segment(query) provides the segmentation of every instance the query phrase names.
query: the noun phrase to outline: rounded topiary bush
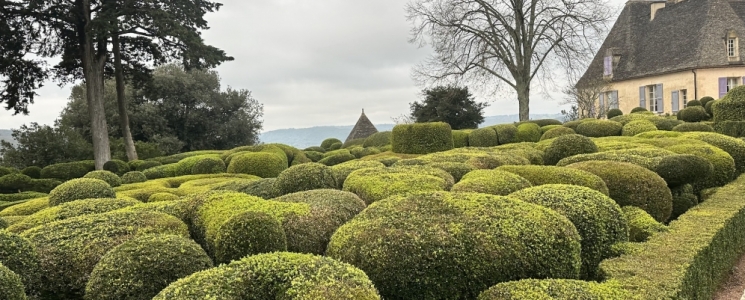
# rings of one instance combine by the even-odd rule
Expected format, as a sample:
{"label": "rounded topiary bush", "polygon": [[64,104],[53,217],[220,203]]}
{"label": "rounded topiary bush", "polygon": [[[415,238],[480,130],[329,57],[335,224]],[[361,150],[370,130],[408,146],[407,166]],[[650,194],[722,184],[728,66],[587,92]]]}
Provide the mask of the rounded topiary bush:
{"label": "rounded topiary bush", "polygon": [[153,167],[142,171],[143,173],[149,180],[170,177],[175,177],[175,170],[176,164],[174,163],[170,164]]}
{"label": "rounded topiary bush", "polygon": [[574,134],[576,133],[573,129],[566,127],[561,126],[563,127],[552,128],[547,131],[541,136],[540,140],[546,140],[558,137],[564,135]]}
{"label": "rounded topiary bush", "polygon": [[517,126],[517,132],[515,136],[515,142],[537,142],[541,139],[542,133],[540,129],[540,126],[534,123],[524,123]]}
{"label": "rounded topiary bush", "polygon": [[170,284],[181,278],[212,267],[213,263],[201,247],[190,239],[174,235],[144,235],[125,242],[111,250],[103,256],[93,270],[87,283],[85,293],[85,300],[131,299],[148,300]]}
{"label": "rounded topiary bush", "polygon": [[715,118],[714,113],[713,107],[717,102],[718,104],[719,100],[714,100],[706,103],[706,105],[704,105],[704,107],[707,113],[708,114],[714,118]]}
{"label": "rounded topiary bush", "polygon": [[32,184],[33,179],[26,175],[19,173],[12,173],[0,177],[0,190],[9,193],[17,193],[21,191],[29,188]]}
{"label": "rounded topiary bush", "polygon": [[171,193],[165,192],[158,192],[152,194],[148,197],[146,202],[154,202],[167,201],[171,201],[178,200],[180,197],[177,195]]}
{"label": "rounded topiary bush", "polygon": [[598,148],[592,140],[585,136],[577,134],[572,134],[568,135],[563,135],[554,139],[545,151],[544,158],[544,163],[547,165],[556,165],[561,159],[579,154],[594,153],[598,151]]}
{"label": "rounded topiary bush", "polygon": [[373,134],[366,138],[362,146],[366,148],[369,147],[380,147],[392,144],[391,143],[392,131],[384,131],[382,132],[378,132]]}
{"label": "rounded topiary bush", "polygon": [[676,126],[671,130],[678,132],[691,132],[695,131],[708,132],[714,132],[714,128],[711,126],[707,124],[701,123],[692,123],[687,122]]}
{"label": "rounded topiary bush", "polygon": [[685,122],[675,119],[664,118],[660,117],[661,118],[653,118],[649,120],[656,126],[657,130],[671,131],[676,126],[684,123]]}
{"label": "rounded topiary bush", "polygon": [[701,106],[705,106],[710,102],[715,100],[714,98],[709,96],[706,96],[699,99]]}
{"label": "rounded topiary bush", "polygon": [[472,192],[504,196],[519,190],[533,186],[527,179],[509,172],[496,170],[475,170],[463,176],[461,180],[452,187],[450,191],[457,192]]}
{"label": "rounded topiary bush", "polygon": [[533,123],[541,127],[553,125],[562,125],[562,122],[556,119],[539,119],[535,120],[530,120],[525,122],[528,123]]}
{"label": "rounded topiary bush", "polygon": [[606,283],[566,279],[526,279],[522,280],[500,283],[479,294],[477,300],[526,300],[530,299],[535,300],[592,300],[631,299],[633,298],[628,292],[617,286]]}
{"label": "rounded topiary bush", "polygon": [[106,162],[103,166],[103,170],[109,171],[119,176],[124,174],[125,173],[130,171],[129,165],[125,162],[121,160],[113,160]]}
{"label": "rounded topiary bush", "polygon": [[[133,164],[130,163],[130,170],[134,169],[134,170],[138,171],[142,171],[141,172],[150,168],[151,168],[163,165],[161,164],[163,163],[156,161],[147,160],[140,163]],[[134,168],[131,167],[134,166]]]}
{"label": "rounded topiary bush", "polygon": [[384,164],[378,161],[356,160],[334,165],[336,166],[331,167],[333,174],[334,179],[336,180],[337,186],[340,190],[342,188],[345,181],[349,174],[356,170],[366,168],[385,168]]}
{"label": "rounded topiary bush", "polygon": [[112,187],[116,187],[122,185],[122,179],[117,175],[110,171],[102,170],[92,171],[86,174],[83,178],[89,178],[102,180],[109,184]]}
{"label": "rounded topiary bush", "polygon": [[37,179],[41,178],[41,168],[36,166],[30,166],[25,168],[20,172],[23,174],[32,178],[33,179]]}
{"label": "rounded topiary bush", "polygon": [[700,140],[723,150],[732,156],[735,162],[736,168],[736,176],[745,172],[745,142],[741,139],[714,133],[705,133],[701,132],[699,133],[688,133],[683,135],[682,137]]}
{"label": "rounded topiary bush", "polygon": [[232,158],[227,168],[227,173],[240,173],[259,176],[259,177],[266,178],[276,177],[284,170],[288,168],[287,160],[274,153],[266,152],[247,152],[245,153],[240,153]]}
{"label": "rounded topiary bush", "polygon": [[707,120],[709,117],[704,108],[700,106],[690,106],[690,102],[688,107],[678,112],[677,115],[678,120],[681,120],[687,122],[699,122]]}
{"label": "rounded topiary bush", "polygon": [[[0,230],[0,265],[3,265],[18,275],[25,286],[26,293],[30,296],[36,296],[39,286],[39,281],[43,270],[40,269],[40,262],[36,251],[28,240],[18,235],[8,232],[4,230]],[[0,288],[0,297],[2,294],[3,288]]]}
{"label": "rounded topiary bush", "polygon": [[[497,283],[525,278],[578,278],[580,269],[580,237],[572,223],[558,213],[545,207],[506,197],[474,193],[427,192],[406,196],[398,196],[374,203],[334,233],[327,251],[328,256],[352,264],[365,271],[385,299],[462,299],[471,297]],[[518,251],[514,249],[534,249],[530,251]]]}
{"label": "rounded topiary bush", "polygon": [[496,169],[516,174],[528,180],[533,186],[537,186],[549,184],[568,184],[587,187],[597,191],[605,195],[609,195],[608,189],[604,181],[598,176],[586,171],[576,169],[552,166],[538,166],[534,165],[516,166],[511,165],[509,166],[502,166]]}
{"label": "rounded topiary bush", "polygon": [[[672,138],[681,136],[682,134],[679,132],[669,131],[658,130],[654,131],[650,131],[638,134],[634,137],[646,139],[657,138]],[[684,123],[687,124],[691,124],[689,123]]]}
{"label": "rounded topiary bush", "polygon": [[339,142],[334,142],[336,143],[331,144],[327,150],[329,150],[329,151],[341,149],[343,147],[343,143]]}
{"label": "rounded topiary bush", "polygon": [[546,126],[542,126],[541,128],[541,132],[544,134],[549,130],[551,129],[565,127],[562,125],[548,125]]}
{"label": "rounded topiary bush", "polygon": [[698,100],[690,100],[692,101],[688,101],[686,105],[686,109],[688,107],[694,107],[698,106],[699,107],[703,106],[701,102]]}
{"label": "rounded topiary bush", "polygon": [[0,264],[0,298],[7,300],[26,300],[27,298],[24,289],[24,285],[19,276],[1,263]]}
{"label": "rounded topiary bush", "polygon": [[357,157],[352,154],[349,150],[345,149],[339,149],[341,150],[330,151],[324,154],[324,156],[318,163],[328,166],[332,166],[349,161],[356,159]]}
{"label": "rounded topiary bush", "polygon": [[502,145],[511,143],[515,142],[516,137],[517,133],[517,127],[512,124],[501,124],[497,125],[491,126],[497,134],[498,140],[498,144]]}
{"label": "rounded topiary bush", "polygon": [[431,123],[400,124],[395,126],[392,131],[392,150],[397,153],[416,154],[425,154],[453,149],[453,142],[450,124],[442,122],[434,122]]}
{"label": "rounded topiary bush", "polygon": [[165,300],[180,299],[184,300],[219,299],[242,299],[240,295],[248,295],[261,299],[346,299],[379,300],[380,296],[364,272],[351,265],[321,256],[284,252],[276,252],[251,256],[216,268],[196,273],[173,283],[160,292],[153,300]]}
{"label": "rounded topiary bush", "polygon": [[43,168],[40,174],[41,178],[56,179],[63,181],[65,181],[76,178],[81,178],[90,171],[94,170],[94,168],[90,168],[83,163],[77,162],[72,162],[70,163],[61,163],[49,165]]}
{"label": "rounded topiary bush", "polygon": [[270,199],[279,196],[278,192],[275,187],[276,178],[266,178],[247,183],[246,185],[237,191],[250,195],[260,197],[264,199]]}
{"label": "rounded topiary bush", "polygon": [[[368,204],[387,198],[394,195],[406,195],[419,192],[432,191],[443,191],[451,188],[454,180],[451,175],[444,171],[439,169],[428,167],[423,167],[418,169],[403,169],[387,168],[383,169],[375,168],[367,168],[354,171],[349,174],[343,185],[343,190],[351,192],[357,195]],[[450,177],[449,179],[441,177],[434,173],[437,171],[443,173]],[[421,171],[431,171],[425,173]]]}
{"label": "rounded topiary bush", "polygon": [[490,147],[499,145],[498,137],[496,131],[491,127],[477,129],[470,132],[468,138],[468,142],[469,146],[474,147]]}
{"label": "rounded topiary bush", "polygon": [[452,133],[453,138],[454,148],[459,148],[468,147],[469,145],[468,143],[469,135],[472,130],[453,130]]}
{"label": "rounded topiary bush", "polygon": [[674,155],[670,156],[662,157],[653,170],[667,182],[668,186],[677,186],[696,182],[696,181],[707,178],[713,173],[713,166],[709,161],[704,158],[693,155]]}
{"label": "rounded topiary bush", "polygon": [[190,174],[215,174],[222,173],[226,172],[227,166],[226,168],[225,162],[221,159],[216,156],[214,157],[205,157],[199,160],[191,167]]}
{"label": "rounded topiary bush", "polygon": [[337,143],[342,144],[342,141],[336,138],[329,138],[324,140],[323,140],[320,146],[322,148],[328,151],[329,150],[331,149],[332,145],[337,144]]}
{"label": "rounded topiary bush", "polygon": [[587,161],[569,165],[568,167],[583,170],[597,175],[603,179],[608,187],[610,196],[613,199],[621,206],[633,205],[641,208],[646,211],[658,221],[663,222],[668,220],[672,211],[672,195],[665,181],[657,174],[643,167],[629,163],[608,161]]}
{"label": "rounded topiary bush", "polygon": [[88,178],[78,178],[63,183],[52,190],[49,195],[49,202],[50,206],[55,206],[64,203],[82,199],[95,198],[115,198],[115,193],[111,186],[103,180]]}
{"label": "rounded topiary bush", "polygon": [[127,184],[138,183],[147,181],[147,179],[146,175],[142,172],[138,171],[130,171],[121,176],[121,180],[123,184]]}
{"label": "rounded topiary bush", "polygon": [[724,186],[732,180],[737,172],[735,162],[731,155],[721,149],[707,144],[699,145],[685,143],[685,139],[677,145],[668,147],[665,149],[681,154],[690,154],[701,157],[708,160],[713,165],[713,171],[710,176],[701,178],[693,183],[694,188],[697,192],[707,188]]}
{"label": "rounded topiary bush", "polygon": [[304,151],[305,155],[313,162],[317,162],[323,159],[323,152],[311,151]]}
{"label": "rounded topiary bush", "polygon": [[578,134],[583,135],[589,137],[599,137],[616,136],[620,136],[622,132],[623,125],[619,123],[614,121],[604,120],[597,120],[595,121],[584,122],[578,125],[575,130]]}
{"label": "rounded topiary bush", "polygon": [[634,242],[643,242],[653,235],[660,232],[664,232],[668,230],[668,228],[656,220],[649,214],[641,208],[634,206],[623,206],[622,210],[629,226],[629,241]]}
{"label": "rounded topiary bush", "polygon": [[671,188],[672,196],[673,194],[673,211],[671,216],[671,220],[676,219],[681,215],[688,211],[691,208],[699,204],[699,200],[695,193],[693,187],[689,184],[683,185]]}
{"label": "rounded topiary bush", "polygon": [[468,173],[477,169],[476,167],[469,164],[457,162],[438,162],[436,163],[432,163],[428,165],[435,168],[441,169],[447,172],[454,177],[454,182],[459,182],[462,178],[464,176]]}
{"label": "rounded topiary bush", "polygon": [[614,108],[609,110],[608,111],[606,114],[607,119],[610,119],[614,117],[623,115],[623,113],[620,109]]}
{"label": "rounded topiary bush", "polygon": [[281,195],[302,191],[317,189],[332,188],[338,187],[331,167],[318,163],[307,163],[301,165],[293,166],[281,172],[274,184],[276,191]]}
{"label": "rounded topiary bush", "polygon": [[739,86],[730,90],[718,103],[714,104],[712,108],[714,113],[714,122],[716,123],[726,121],[741,121],[745,120],[745,86]]}
{"label": "rounded topiary bush", "polygon": [[652,122],[644,120],[636,120],[630,122],[623,126],[622,131],[622,136],[636,136],[636,135],[644,132],[655,131],[658,129]]}
{"label": "rounded topiary bush", "polygon": [[598,277],[597,271],[599,263],[603,260],[612,256],[611,248],[616,243],[628,241],[627,233],[628,228],[620,206],[607,196],[589,188],[574,185],[550,184],[523,189],[508,196],[553,209],[568,218],[577,229],[581,237],[582,251],[581,250],[582,264],[581,278],[592,280]]}
{"label": "rounded topiary bush", "polygon": [[287,241],[285,233],[281,223],[275,218],[262,212],[247,211],[233,216],[222,224],[215,239],[214,253],[216,264],[228,263],[246,256],[277,251],[287,251]]}
{"label": "rounded topiary bush", "polygon": [[61,204],[53,207],[46,208],[37,212],[10,226],[7,230],[11,232],[19,233],[38,226],[53,222],[80,216],[107,212],[117,210],[122,208],[142,204],[138,201],[133,199],[123,199],[103,198],[101,199],[88,199],[78,200]]}
{"label": "rounded topiary bush", "polygon": [[636,113],[645,112],[649,111],[645,108],[641,107],[636,107],[631,110],[631,113]]}

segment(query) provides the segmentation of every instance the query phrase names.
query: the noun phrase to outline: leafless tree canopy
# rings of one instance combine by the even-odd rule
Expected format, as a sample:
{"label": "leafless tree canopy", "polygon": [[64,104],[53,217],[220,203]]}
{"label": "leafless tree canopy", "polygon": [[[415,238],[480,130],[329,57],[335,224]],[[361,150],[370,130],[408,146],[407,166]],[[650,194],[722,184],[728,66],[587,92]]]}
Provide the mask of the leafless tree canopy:
{"label": "leafless tree canopy", "polygon": [[565,70],[570,78],[577,78],[576,74],[582,71],[595,53],[596,46],[606,30],[611,14],[606,0],[412,0],[407,6],[407,16],[412,25],[412,41],[421,45],[430,44],[435,54],[414,69],[414,78],[425,84],[440,84],[444,82],[465,82],[479,86],[488,87],[504,83],[517,92],[520,109],[520,120],[529,119],[529,105],[530,84],[534,78],[551,80],[552,70],[559,68]]}
{"label": "leafless tree canopy", "polygon": [[[601,78],[599,78],[590,82],[585,86],[579,88],[573,85],[567,86],[564,90],[565,97],[561,104],[569,104],[577,108],[577,115],[575,116],[577,119],[586,118],[599,118],[604,117],[607,112],[607,108],[602,108],[598,106],[598,100],[601,94],[609,90],[611,86],[609,82]],[[610,98],[607,106],[617,105],[619,103],[612,103]]]}

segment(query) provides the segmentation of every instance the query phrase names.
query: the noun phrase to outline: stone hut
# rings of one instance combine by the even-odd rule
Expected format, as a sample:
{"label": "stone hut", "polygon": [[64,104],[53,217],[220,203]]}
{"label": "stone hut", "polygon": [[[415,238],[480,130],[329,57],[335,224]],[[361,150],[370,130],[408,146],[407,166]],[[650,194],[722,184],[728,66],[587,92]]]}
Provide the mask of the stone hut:
{"label": "stone hut", "polygon": [[359,139],[363,139],[368,137],[373,134],[378,132],[378,131],[371,121],[368,118],[365,114],[363,108],[362,113],[357,122],[345,141],[345,144],[352,140]]}

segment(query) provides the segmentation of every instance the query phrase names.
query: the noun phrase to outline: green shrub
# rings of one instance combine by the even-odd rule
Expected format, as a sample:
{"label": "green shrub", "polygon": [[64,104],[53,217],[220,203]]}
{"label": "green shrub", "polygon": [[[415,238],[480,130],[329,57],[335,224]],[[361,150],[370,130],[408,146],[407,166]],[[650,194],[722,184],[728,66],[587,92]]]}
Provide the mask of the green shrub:
{"label": "green shrub", "polygon": [[597,121],[584,122],[578,125],[575,130],[578,134],[583,135],[589,137],[599,137],[616,136],[620,136],[622,132],[623,125],[619,123],[614,121],[604,120],[595,120]]}
{"label": "green shrub", "polygon": [[181,299],[186,300],[217,299],[244,299],[239,295],[249,295],[259,299],[347,299],[376,300],[380,299],[375,288],[364,273],[355,267],[329,258],[314,255],[282,252],[277,252],[246,257],[230,264],[193,274],[170,285],[160,292],[153,300]]}
{"label": "green shrub", "polygon": [[23,174],[32,178],[33,179],[37,179],[41,178],[41,168],[36,166],[30,166],[25,168],[20,172]]}
{"label": "green shrub", "polygon": [[548,125],[546,126],[542,126],[541,129],[542,134],[544,134],[549,130],[556,128],[567,128],[562,125]]}
{"label": "green shrub", "polygon": [[512,193],[532,186],[530,182],[526,179],[510,172],[495,170],[475,170],[463,176],[460,181],[453,186],[451,191],[456,192],[471,192],[505,196]]}
{"label": "green shrub", "polygon": [[15,168],[6,167],[0,166],[0,176],[9,175],[7,174],[17,173]]}
{"label": "green shrub", "polygon": [[171,283],[179,279],[212,267],[212,261],[199,246],[188,238],[172,235],[144,235],[127,241],[117,246],[103,256],[93,270],[85,289],[85,300],[110,299],[132,299],[149,300]]}
{"label": "green shrub", "polygon": [[672,131],[675,126],[679,125],[684,123],[685,122],[679,120],[666,118],[660,118],[653,118],[649,120],[654,124],[657,129],[657,130]]}
{"label": "green shrub", "polygon": [[182,159],[175,164],[174,169],[174,175],[176,176],[193,175],[192,170],[197,163],[203,160],[208,159],[215,161],[218,160],[222,162],[221,156],[214,154],[210,154],[206,155],[200,155],[190,156]]}
{"label": "green shrub", "polygon": [[497,125],[491,126],[497,134],[498,140],[498,144],[501,145],[512,143],[514,143],[516,138],[517,132],[517,127],[512,124],[501,124]]}
{"label": "green shrub", "polygon": [[627,153],[623,153],[617,150],[614,151],[610,151],[587,154],[581,154],[565,158],[558,162],[557,165],[563,167],[576,163],[588,161],[610,161],[631,163],[645,168],[654,172],[659,162],[660,158],[651,158]]}
{"label": "green shrub", "polygon": [[[512,198],[473,193],[427,192],[408,196],[398,196],[374,203],[334,233],[327,251],[328,256],[350,263],[365,271],[385,299],[467,299],[497,283],[525,278],[578,278],[580,269],[580,237],[571,222],[553,210]],[[532,249],[525,252],[513,249]]]}
{"label": "green shrub", "polygon": [[711,145],[721,149],[728,153],[735,160],[736,172],[735,176],[739,176],[740,174],[745,173],[745,141],[739,139],[724,135],[713,133],[705,133],[701,132],[699,133],[688,133],[681,136],[684,138],[689,138],[703,141]]}
{"label": "green shrub", "polygon": [[380,147],[391,144],[391,140],[392,132],[390,131],[385,131],[381,132],[378,132],[371,135],[365,139],[362,145],[364,148],[371,147]]}
{"label": "green shrub", "polygon": [[331,149],[333,144],[342,144],[342,141],[336,138],[329,138],[324,140],[323,140],[320,146],[321,147],[328,151],[329,150],[333,150],[335,149]]}
{"label": "green shrub", "polygon": [[147,177],[146,176],[143,172],[137,171],[131,171],[126,173],[121,177],[121,179],[123,184],[127,184],[138,183],[147,181]]}
{"label": "green shrub", "polygon": [[173,164],[168,164],[154,167],[146,169],[142,171],[145,176],[150,180],[163,178],[172,177],[176,176],[175,171],[176,163],[171,163]]}
{"label": "green shrub", "polygon": [[636,107],[632,109],[631,112],[632,113],[646,112],[649,111],[645,108],[641,107]]}
{"label": "green shrub", "polygon": [[592,280],[597,278],[597,268],[601,261],[612,256],[611,246],[616,243],[628,241],[628,228],[620,206],[607,196],[599,192],[586,187],[561,184],[550,184],[523,189],[508,196],[546,207],[556,211],[568,218],[577,229],[581,237],[582,251],[581,249],[582,265],[581,278]]}
{"label": "green shrub", "polygon": [[19,276],[8,268],[1,264],[0,265],[0,298],[8,300],[26,300],[27,297],[24,291],[24,285]]}
{"label": "green shrub", "polygon": [[490,147],[499,145],[497,133],[492,127],[485,127],[487,128],[482,128],[471,131],[468,136],[468,145],[472,147]]}
{"label": "green shrub", "polygon": [[335,188],[337,187],[336,179],[334,178],[333,169],[325,165],[318,163],[309,163],[291,167],[281,172],[274,183],[275,189],[279,195],[283,195],[303,191],[316,189]]}
{"label": "green shrub", "polygon": [[31,199],[25,200],[20,200],[23,202],[14,205],[10,207],[0,210],[0,216],[28,216],[48,207],[49,207],[49,201],[47,196],[42,198]]}
{"label": "green shrub", "polygon": [[[655,131],[650,131],[638,134],[634,137],[646,139],[659,138],[673,138],[678,137],[682,135],[680,132],[670,131],[657,130]],[[687,123],[685,124],[689,124],[691,123]]]}
{"label": "green shrub", "polygon": [[620,109],[615,108],[608,110],[608,112],[606,114],[607,119],[610,119],[617,116],[622,116],[623,114],[623,113]]}
{"label": "green shrub", "polygon": [[707,113],[708,114],[713,117],[714,117],[714,113],[713,108],[714,105],[720,101],[718,100],[714,100],[706,103],[706,105],[704,105],[704,107]]}
{"label": "green shrub", "polygon": [[114,173],[119,176],[123,175],[125,173],[130,171],[129,165],[125,162],[121,160],[115,160],[117,159],[106,162],[103,166],[103,170],[109,171]]}
{"label": "green shrub", "polygon": [[659,175],[667,182],[668,186],[676,186],[693,183],[699,180],[707,178],[713,173],[713,165],[707,159],[693,155],[674,155],[661,158],[654,170]]}
{"label": "green shrub", "polygon": [[544,157],[544,163],[547,165],[556,165],[561,159],[579,154],[594,153],[598,151],[598,148],[592,140],[584,136],[577,134],[561,135],[554,139],[546,150]]}
{"label": "green shrub", "polygon": [[562,125],[562,122],[556,119],[539,119],[535,120],[531,120],[526,122],[538,124],[537,125],[540,127],[542,127],[552,125]]}
{"label": "green shrub", "polygon": [[681,215],[688,211],[691,208],[697,205],[699,202],[698,198],[694,192],[692,185],[688,184],[677,186],[678,187],[672,187],[671,190],[673,197],[673,211],[671,216],[671,220],[677,219]]}
{"label": "green shrub", "polygon": [[468,173],[477,169],[477,168],[471,165],[465,163],[455,162],[438,162],[434,163],[428,164],[428,166],[436,168],[441,169],[453,176],[454,182],[459,182],[462,178],[464,176]]}
{"label": "green shrub", "polygon": [[22,200],[30,199],[39,198],[47,196],[48,195],[44,193],[34,192],[20,192],[22,193],[4,194],[0,194],[0,202],[12,202]]}
{"label": "green shrub", "polygon": [[528,165],[524,166],[502,166],[496,169],[516,174],[528,180],[534,186],[539,186],[549,184],[568,184],[587,187],[597,191],[605,195],[609,195],[608,188],[603,180],[598,176],[586,171],[568,168],[552,166],[539,166]]}
{"label": "green shrub", "polygon": [[148,160],[146,161],[139,161],[141,162],[134,161],[130,162],[130,170],[142,171],[155,167],[160,166],[163,164],[161,162]]}
{"label": "green shrub", "polygon": [[[19,276],[25,287],[26,294],[30,296],[36,296],[39,286],[39,280],[43,270],[40,269],[40,262],[36,251],[28,240],[16,234],[8,232],[4,230],[0,230],[0,266],[5,266]],[[5,299],[7,298],[2,298],[4,289],[0,286],[0,298]],[[2,284],[3,279],[0,279],[0,284]]]}
{"label": "green shrub", "polygon": [[736,173],[736,167],[734,159],[726,152],[716,147],[706,144],[702,145],[698,145],[682,142],[677,145],[668,147],[665,149],[682,154],[690,154],[701,157],[708,160],[713,165],[713,172],[710,176],[700,179],[693,183],[695,192],[698,192],[704,189],[723,186],[731,181],[734,177]]}
{"label": "green shrub", "polygon": [[517,126],[517,132],[515,136],[515,142],[538,142],[541,138],[542,134],[540,128],[537,124],[531,123],[524,123]]}
{"label": "green shrub", "polygon": [[709,96],[706,96],[699,99],[701,106],[705,106],[710,102],[715,100],[714,98]]}
{"label": "green shrub", "polygon": [[559,127],[551,129],[547,131],[541,136],[540,140],[546,140],[555,138],[564,135],[575,134],[575,131],[570,128],[561,126],[563,127]]}
{"label": "green shrub", "polygon": [[472,130],[453,130],[452,133],[453,138],[454,148],[459,148],[468,147],[469,145],[468,143],[469,135]]}
{"label": "green shrub", "polygon": [[341,189],[346,179],[350,173],[356,170],[366,168],[383,168],[386,166],[384,164],[378,161],[372,161],[356,160],[354,161],[350,161],[336,165],[331,168],[334,178],[336,182],[336,187]]}
{"label": "green shrub", "polygon": [[147,202],[171,201],[178,200],[180,197],[177,195],[171,193],[163,192],[158,192],[152,194],[148,197]]}
{"label": "green shrub", "polygon": [[86,174],[83,178],[87,178],[103,180],[107,183],[112,187],[116,187],[121,186],[122,182],[121,178],[117,175],[110,171],[102,170],[92,171]]}
{"label": "green shrub", "polygon": [[354,139],[345,141],[342,145],[341,148],[347,148],[361,146],[363,145],[366,139],[365,138],[362,138],[358,139]]}
{"label": "green shrub", "polygon": [[247,211],[233,216],[227,220],[221,225],[216,237],[215,242],[214,256],[217,263],[227,263],[248,256],[263,253],[287,250],[287,240],[286,235],[281,223],[275,218],[263,212]]}
{"label": "green shrub", "polygon": [[317,162],[327,166],[333,166],[345,162],[353,160],[357,158],[353,155],[346,149],[340,149],[342,150],[331,151],[324,154],[324,158]]}
{"label": "green shrub", "polygon": [[690,100],[692,101],[688,101],[686,105],[686,109],[688,107],[697,107],[695,106],[701,107],[702,105],[702,103],[698,100]]}
{"label": "green shrub", "polygon": [[733,137],[745,137],[745,121],[723,121],[714,124],[714,130],[719,133],[725,135]]}
{"label": "green shrub", "polygon": [[304,151],[308,151],[319,152],[323,153],[327,151],[323,147],[317,146],[312,146],[304,149],[302,150]]}
{"label": "green shrub", "polygon": [[304,151],[305,155],[313,162],[317,162],[323,159],[323,154],[322,152],[312,151]]}
{"label": "green shrub", "polygon": [[641,208],[634,206],[622,206],[623,213],[628,223],[629,229],[629,241],[634,242],[644,242],[648,240],[648,238],[658,233],[667,231],[669,229],[664,225],[655,220],[654,218]]}
{"label": "green shrub", "polygon": [[223,160],[216,156],[214,157],[205,157],[197,161],[192,167],[189,174],[211,174],[226,173],[226,166]]}
{"label": "green shrub", "polygon": [[23,190],[27,190],[31,186],[33,179],[26,175],[19,173],[12,173],[0,177],[0,192],[15,193],[19,192]]}
{"label": "green shrub", "polygon": [[672,196],[665,181],[657,174],[645,168],[633,164],[620,162],[606,161],[587,161],[569,165],[568,167],[587,171],[599,176],[603,179],[608,187],[611,198],[615,200],[619,205],[624,206],[631,205],[639,207],[646,211],[658,221],[663,222],[668,220],[672,211]]}
{"label": "green shrub", "polygon": [[81,178],[68,181],[58,186],[51,191],[49,195],[49,205],[54,206],[64,203],[82,199],[95,198],[115,198],[115,193],[109,184],[102,180],[89,178]]}
{"label": "green shrub", "polygon": [[[383,169],[375,168],[367,168],[354,171],[348,175],[343,185],[343,190],[357,194],[367,204],[396,195],[407,195],[420,192],[433,191],[442,191],[450,189],[455,181],[450,174],[442,170],[430,167],[421,167],[417,169],[405,169],[387,168]],[[440,171],[450,177],[450,179],[445,179],[435,174],[436,171]]]}
{"label": "green shrub", "polygon": [[709,125],[702,123],[683,123],[681,124],[676,126],[671,130],[678,132],[690,132],[694,131],[709,132],[714,132],[714,128]]}
{"label": "green shrub", "polygon": [[450,125],[442,122],[434,122],[432,123],[400,124],[395,126],[392,131],[392,142],[393,152],[411,154],[423,154],[449,150],[453,148],[453,140]]}
{"label": "green shrub", "polygon": [[341,149],[343,147],[343,143],[339,142],[338,142],[331,144],[327,150],[331,151]]}
{"label": "green shrub", "polygon": [[260,197],[264,199],[270,199],[279,196],[278,192],[275,188],[274,185],[276,181],[276,178],[267,178],[249,182],[243,187],[235,191],[244,193],[250,195]]}
{"label": "green shrub", "polygon": [[101,257],[114,247],[140,234],[173,234],[188,237],[188,230],[183,222],[172,216],[160,213],[150,212],[111,212],[107,213],[88,215],[45,224],[23,232],[21,236],[28,239],[40,255],[41,268],[44,272],[39,287],[42,299],[82,299],[86,283],[91,272]]}
{"label": "green shrub", "polygon": [[35,213],[7,228],[8,232],[20,233],[35,227],[53,222],[80,216],[107,212],[142,203],[136,200],[129,199],[101,198],[103,199],[88,199],[78,200],[61,204],[57,206],[46,208]]}
{"label": "green shrub", "polygon": [[636,120],[630,122],[623,126],[622,131],[622,136],[636,136],[636,135],[644,132],[655,131],[658,129],[652,122],[644,120]]}
{"label": "green shrub", "polygon": [[70,163],[60,163],[51,165],[44,167],[41,171],[41,178],[57,179],[63,181],[65,181],[76,178],[81,178],[90,171],[93,171],[94,168],[91,168],[83,163],[79,162],[72,162]]}
{"label": "green shrub", "polygon": [[245,152],[247,153],[242,153],[232,158],[227,168],[227,173],[239,173],[260,176],[258,177],[267,178],[276,177],[284,170],[288,168],[287,161],[277,154],[268,152]]}
{"label": "green shrub", "polygon": [[631,299],[634,297],[616,284],[607,282],[601,283],[567,279],[525,279],[523,280],[506,282],[498,284],[483,292],[478,296],[478,300],[525,300],[529,299],[536,300],[620,300]]}
{"label": "green shrub", "polygon": [[700,106],[691,106],[689,101],[688,107],[679,111],[677,115],[678,120],[681,120],[687,122],[699,122],[707,120],[709,117],[704,108]]}

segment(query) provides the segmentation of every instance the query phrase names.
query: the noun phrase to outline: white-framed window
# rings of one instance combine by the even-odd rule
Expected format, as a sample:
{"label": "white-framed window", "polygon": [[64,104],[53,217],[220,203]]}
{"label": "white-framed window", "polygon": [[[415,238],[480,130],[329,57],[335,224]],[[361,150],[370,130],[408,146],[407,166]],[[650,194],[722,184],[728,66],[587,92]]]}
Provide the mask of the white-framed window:
{"label": "white-framed window", "polygon": [[604,108],[606,111],[610,109],[615,109],[619,108],[618,97],[618,91],[616,90],[613,90],[609,91],[603,92],[605,103]]}
{"label": "white-framed window", "polygon": [[648,86],[647,87],[648,99],[650,99],[649,104],[649,111],[655,112],[658,111],[657,102],[658,104],[658,102],[655,96],[657,93],[656,89],[656,85],[650,85]]}
{"label": "white-framed window", "polygon": [[727,40],[727,51],[728,57],[737,57],[738,55],[737,51],[738,47],[737,38],[735,37],[729,37]]}
{"label": "white-framed window", "polygon": [[738,86],[740,78],[738,77],[729,77],[727,78],[727,82],[726,91],[728,92],[732,89]]}
{"label": "white-framed window", "polygon": [[679,91],[679,96],[682,101],[683,107],[683,108],[687,107],[687,91],[686,89],[682,89],[680,90]]}

